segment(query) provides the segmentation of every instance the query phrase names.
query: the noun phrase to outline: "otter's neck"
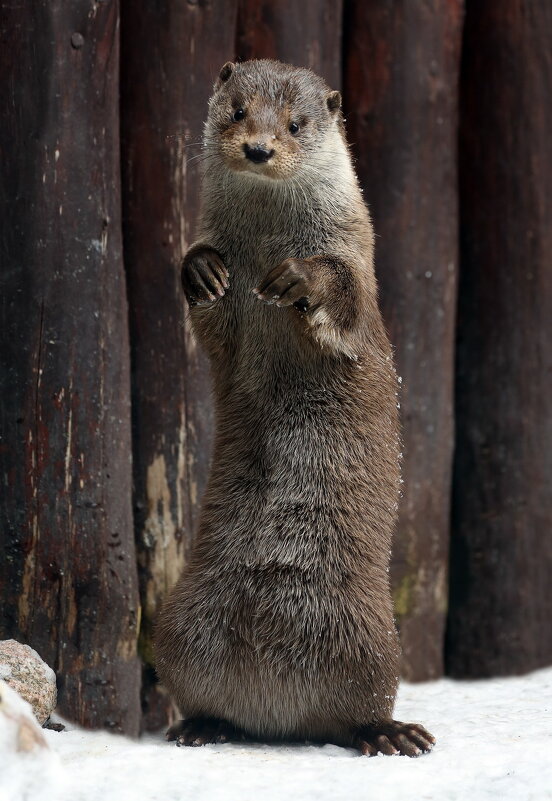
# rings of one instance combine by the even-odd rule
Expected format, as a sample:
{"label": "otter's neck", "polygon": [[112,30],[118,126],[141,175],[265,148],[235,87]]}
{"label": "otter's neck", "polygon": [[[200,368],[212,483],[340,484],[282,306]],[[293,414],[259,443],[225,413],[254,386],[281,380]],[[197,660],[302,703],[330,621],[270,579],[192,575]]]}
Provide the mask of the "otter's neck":
{"label": "otter's neck", "polygon": [[314,216],[330,228],[334,220],[350,217],[356,209],[363,208],[362,197],[347,148],[340,133],[334,130],[326,138],[318,150],[311,154],[293,177],[285,180],[274,180],[244,171],[236,172],[228,169],[221,159],[213,156],[207,159],[203,180],[203,229],[217,227],[231,221],[232,225],[245,223],[247,214],[269,215],[273,224],[278,221],[285,225],[291,216],[299,216],[305,225]]}

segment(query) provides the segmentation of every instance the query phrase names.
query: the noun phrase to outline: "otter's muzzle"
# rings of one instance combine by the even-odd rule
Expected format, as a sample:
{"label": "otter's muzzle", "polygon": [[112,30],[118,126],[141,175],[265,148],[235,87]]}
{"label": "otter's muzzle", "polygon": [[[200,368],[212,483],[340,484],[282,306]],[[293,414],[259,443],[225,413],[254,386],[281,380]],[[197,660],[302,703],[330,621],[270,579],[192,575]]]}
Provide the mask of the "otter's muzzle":
{"label": "otter's muzzle", "polygon": [[274,153],[273,149],[268,149],[265,145],[258,143],[252,146],[246,143],[243,146],[244,151],[247,159],[257,164],[268,162],[272,157]]}

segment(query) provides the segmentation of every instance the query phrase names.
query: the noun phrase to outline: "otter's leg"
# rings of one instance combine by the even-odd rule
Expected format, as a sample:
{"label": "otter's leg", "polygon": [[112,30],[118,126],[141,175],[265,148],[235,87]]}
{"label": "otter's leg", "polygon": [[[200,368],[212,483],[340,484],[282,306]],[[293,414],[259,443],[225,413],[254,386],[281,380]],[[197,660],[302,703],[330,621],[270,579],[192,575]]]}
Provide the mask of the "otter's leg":
{"label": "otter's leg", "polygon": [[399,754],[411,757],[416,757],[431,750],[436,741],[434,737],[420,724],[410,723],[403,723],[399,721],[389,720],[379,724],[363,726],[356,733],[353,745],[365,755],[374,756],[380,753],[388,755],[394,755]]}
{"label": "otter's leg", "polygon": [[223,743],[231,741],[244,740],[244,733],[227,721],[220,719],[204,717],[196,717],[182,720],[170,727],[166,734],[166,740],[175,741],[177,746],[199,746],[212,743]]}
{"label": "otter's leg", "polygon": [[327,255],[302,259],[289,258],[270,271],[253,291],[258,299],[266,303],[284,307],[293,307],[301,314],[295,319],[304,321],[307,325],[300,325],[300,329],[324,347],[351,357],[356,356],[355,346],[363,286],[357,279],[354,266],[339,258]]}

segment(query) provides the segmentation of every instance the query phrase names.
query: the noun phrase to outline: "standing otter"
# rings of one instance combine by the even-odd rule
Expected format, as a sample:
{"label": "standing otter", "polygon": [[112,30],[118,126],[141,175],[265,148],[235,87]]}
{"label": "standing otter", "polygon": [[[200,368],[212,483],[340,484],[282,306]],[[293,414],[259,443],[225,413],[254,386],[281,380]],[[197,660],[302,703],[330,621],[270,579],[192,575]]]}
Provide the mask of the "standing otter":
{"label": "standing otter", "polygon": [[365,755],[399,753],[414,756],[431,749],[434,739],[422,726],[392,720],[400,656],[388,580],[388,564],[399,491],[397,387],[388,340],[379,314],[373,263],[373,229],[351,164],[340,111],[341,97],[310,71],[266,60],[223,65],[210,102],[204,140],[203,206],[199,237],[184,258],[182,278],[195,333],[210,356],[216,400],[216,436],[212,467],[191,560],[160,612],[156,633],[157,671],[187,719],[169,729],[168,738],[191,746],[251,736],[265,739],[316,740],[357,747]]}

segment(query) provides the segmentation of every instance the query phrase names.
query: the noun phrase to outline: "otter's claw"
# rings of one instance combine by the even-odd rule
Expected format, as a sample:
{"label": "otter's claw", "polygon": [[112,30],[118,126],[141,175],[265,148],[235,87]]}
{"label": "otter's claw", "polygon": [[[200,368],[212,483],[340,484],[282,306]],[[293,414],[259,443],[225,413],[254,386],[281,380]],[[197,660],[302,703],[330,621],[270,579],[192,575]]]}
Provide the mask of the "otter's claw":
{"label": "otter's claw", "polygon": [[360,727],[353,744],[363,755],[374,756],[380,753],[387,755],[395,755],[399,754],[411,757],[416,757],[430,751],[435,743],[435,738],[420,724],[405,723],[389,720],[377,725]]}
{"label": "otter's claw", "polygon": [[279,306],[286,306],[293,305],[302,311],[306,310],[311,304],[312,281],[310,268],[304,259],[287,259],[267,274],[257,287],[252,290],[259,300]]}

